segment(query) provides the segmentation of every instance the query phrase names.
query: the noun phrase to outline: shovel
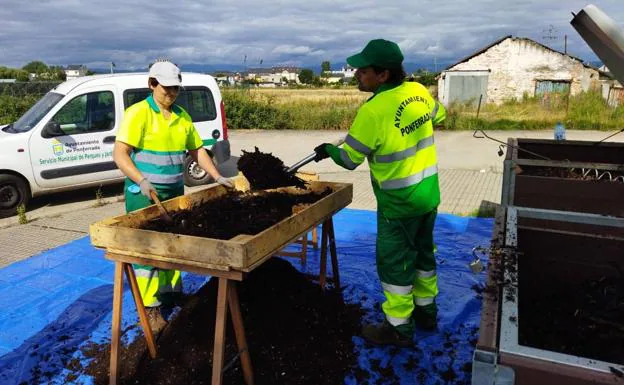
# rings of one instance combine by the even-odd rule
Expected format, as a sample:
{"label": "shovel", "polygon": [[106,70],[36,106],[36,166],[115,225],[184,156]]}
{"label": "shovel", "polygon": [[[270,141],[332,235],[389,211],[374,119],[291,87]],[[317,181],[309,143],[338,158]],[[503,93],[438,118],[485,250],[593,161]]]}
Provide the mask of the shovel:
{"label": "shovel", "polygon": [[[291,174],[295,173],[298,169],[314,160],[316,156],[316,155],[315,151],[313,153],[307,156],[293,165],[285,171],[289,174]],[[346,138],[346,136],[343,137],[335,141],[330,143],[331,144],[335,146],[339,146],[345,142]]]}
{"label": "shovel", "polygon": [[168,213],[167,211],[161,203],[155,191],[151,190],[150,195],[152,199],[156,204],[160,212],[161,217],[165,222],[169,224],[173,223],[173,219],[172,218]]}

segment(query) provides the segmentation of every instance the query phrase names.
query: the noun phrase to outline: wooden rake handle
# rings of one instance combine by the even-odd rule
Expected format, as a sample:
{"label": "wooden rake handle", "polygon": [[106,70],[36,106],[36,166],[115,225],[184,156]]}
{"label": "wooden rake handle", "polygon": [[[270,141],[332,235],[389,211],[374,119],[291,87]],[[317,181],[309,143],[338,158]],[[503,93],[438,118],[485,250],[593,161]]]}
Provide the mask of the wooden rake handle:
{"label": "wooden rake handle", "polygon": [[161,217],[168,223],[174,222],[173,221],[173,220],[164,207],[161,203],[156,192],[154,190],[150,190],[150,195],[152,199],[156,204],[160,212]]}

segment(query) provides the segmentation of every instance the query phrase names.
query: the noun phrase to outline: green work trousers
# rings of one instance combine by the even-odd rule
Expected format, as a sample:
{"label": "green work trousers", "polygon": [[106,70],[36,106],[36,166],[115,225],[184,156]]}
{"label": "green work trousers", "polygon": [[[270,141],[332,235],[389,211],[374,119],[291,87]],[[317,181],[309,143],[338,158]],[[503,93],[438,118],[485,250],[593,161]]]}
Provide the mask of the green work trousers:
{"label": "green work trousers", "polygon": [[378,212],[377,219],[377,233],[376,256],[377,268],[386,300],[382,305],[386,318],[398,331],[405,335],[409,336],[413,334],[415,326],[412,314],[420,316],[437,317],[435,298],[438,293],[436,267],[434,252],[433,232],[437,209],[423,215],[400,219],[388,219],[383,214]]}
{"label": "green work trousers", "polygon": [[[167,306],[171,306],[176,299],[181,295],[182,287],[182,281],[180,271],[161,269],[146,265],[135,264],[133,265],[139,289],[144,305],[148,307],[153,307],[162,305]],[[126,178],[124,186],[125,196],[125,204],[126,212],[130,212],[136,210],[146,207],[154,203],[140,192],[134,193],[127,189],[134,184],[130,179]],[[155,186],[160,200],[167,200],[184,194],[184,185],[175,188],[161,189]]]}

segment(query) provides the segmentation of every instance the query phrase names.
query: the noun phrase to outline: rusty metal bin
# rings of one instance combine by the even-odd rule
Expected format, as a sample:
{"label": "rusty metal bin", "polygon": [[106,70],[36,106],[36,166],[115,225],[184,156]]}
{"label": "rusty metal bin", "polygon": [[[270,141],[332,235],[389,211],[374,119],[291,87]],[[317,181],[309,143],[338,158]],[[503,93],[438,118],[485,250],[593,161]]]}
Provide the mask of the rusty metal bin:
{"label": "rusty metal bin", "polygon": [[[501,202],[503,206],[511,205],[515,206],[597,214],[624,217],[624,143],[599,143],[584,141],[561,141],[534,139],[523,139],[509,138],[504,170]],[[575,179],[562,177],[558,175],[572,169],[580,175],[586,174],[592,178],[585,179],[581,178]],[[552,170],[552,175],[536,175],[535,170]]]}

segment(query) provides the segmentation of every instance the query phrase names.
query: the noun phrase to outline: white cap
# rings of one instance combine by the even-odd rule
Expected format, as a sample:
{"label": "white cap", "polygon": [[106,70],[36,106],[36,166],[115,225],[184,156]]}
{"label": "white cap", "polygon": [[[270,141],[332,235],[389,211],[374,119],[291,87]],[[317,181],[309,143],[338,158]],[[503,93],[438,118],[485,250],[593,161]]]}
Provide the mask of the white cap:
{"label": "white cap", "polygon": [[162,86],[180,86],[182,81],[180,70],[176,65],[168,61],[159,61],[154,63],[151,67],[149,71],[149,78],[155,78]]}

